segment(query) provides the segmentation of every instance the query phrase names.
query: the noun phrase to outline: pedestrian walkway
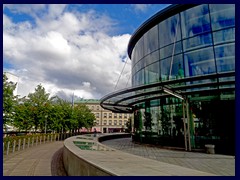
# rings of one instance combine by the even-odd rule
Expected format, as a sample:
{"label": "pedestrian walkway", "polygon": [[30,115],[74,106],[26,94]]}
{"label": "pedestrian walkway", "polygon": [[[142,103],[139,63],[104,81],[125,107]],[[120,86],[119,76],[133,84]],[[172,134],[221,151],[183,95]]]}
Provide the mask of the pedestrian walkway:
{"label": "pedestrian walkway", "polygon": [[[235,158],[232,156],[228,156],[222,155],[191,152],[168,150],[156,147],[145,145],[136,144],[131,141],[131,138],[123,138],[119,139],[110,140],[102,142],[102,144],[121,151],[132,154],[155,160],[161,162],[175,165],[192,169],[204,172],[218,175],[222,176],[235,176]],[[3,175],[6,176],[58,176],[56,175],[65,176],[64,172],[60,173],[57,173],[56,169],[64,171],[63,167],[60,163],[61,155],[61,150],[63,146],[63,141],[58,141],[54,142],[51,142],[37,146],[32,147],[28,149],[22,150],[9,155],[8,156],[4,155],[3,164]],[[55,156],[57,157],[55,161],[53,160]],[[132,164],[133,168],[134,170],[134,164]],[[55,170],[52,168],[55,167]],[[131,168],[128,169],[131,171]],[[58,154],[57,156],[54,154]]]}
{"label": "pedestrian walkway", "polygon": [[221,155],[215,154],[210,154],[194,152],[188,152],[176,150],[169,150],[153,146],[138,144],[132,142],[131,138],[123,138],[119,139],[115,139],[101,142],[103,144],[115,149],[132,154],[159,161],[184,167],[193,169],[222,176],[235,176],[235,158],[232,156]]}
{"label": "pedestrian walkway", "polygon": [[63,147],[63,141],[58,141],[54,142],[51,142],[32,147],[28,149],[22,150],[9,155],[8,156],[4,155],[3,164],[3,176],[52,176],[51,169],[51,164],[53,155]]}

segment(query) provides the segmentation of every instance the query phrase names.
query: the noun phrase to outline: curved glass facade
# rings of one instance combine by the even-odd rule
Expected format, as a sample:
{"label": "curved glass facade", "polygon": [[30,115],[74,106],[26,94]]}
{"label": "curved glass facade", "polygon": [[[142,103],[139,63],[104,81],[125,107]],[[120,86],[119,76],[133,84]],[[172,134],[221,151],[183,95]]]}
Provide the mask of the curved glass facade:
{"label": "curved glass facade", "polygon": [[235,5],[205,4],[207,5],[199,5],[176,14],[160,22],[145,33],[137,42],[134,47],[131,55],[132,61],[132,85],[135,86],[152,83],[154,82],[165,81],[187,77],[191,77],[217,73],[222,72],[235,71]]}
{"label": "curved glass facade", "polygon": [[[103,98],[101,105],[114,111],[129,112],[134,112],[133,129],[133,140],[138,141],[169,146],[185,147],[185,149],[204,149],[205,144],[214,144],[216,153],[229,154],[235,154],[235,38],[235,4],[204,4],[191,6],[183,5],[175,5],[157,14],[139,28],[130,41],[128,52],[132,62],[132,88],[125,89],[121,91],[115,92]],[[184,102],[175,94],[178,94],[186,100]],[[167,93],[166,89],[172,91]]]}

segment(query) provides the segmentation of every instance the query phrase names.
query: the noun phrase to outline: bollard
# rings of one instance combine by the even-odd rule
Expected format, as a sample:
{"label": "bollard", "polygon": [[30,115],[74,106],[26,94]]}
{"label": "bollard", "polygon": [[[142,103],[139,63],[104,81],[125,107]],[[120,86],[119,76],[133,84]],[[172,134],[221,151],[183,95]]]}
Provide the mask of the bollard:
{"label": "bollard", "polygon": [[41,144],[42,136],[40,136],[40,146]]}
{"label": "bollard", "polygon": [[9,152],[10,142],[9,140],[7,146],[7,150],[6,154],[8,155]]}
{"label": "bollard", "polygon": [[209,144],[207,144],[205,145],[206,151],[208,154],[215,154],[215,145]]}
{"label": "bollard", "polygon": [[28,147],[29,149],[30,142],[30,138],[28,138]]}
{"label": "bollard", "polygon": [[32,137],[32,146],[33,148],[34,141],[34,137]]}
{"label": "bollard", "polygon": [[23,151],[25,148],[25,137],[23,140]]}
{"label": "bollard", "polygon": [[51,133],[51,141],[52,143],[52,139],[53,135]]}
{"label": "bollard", "polygon": [[21,144],[21,139],[19,139],[18,144],[18,152],[20,150]]}
{"label": "bollard", "polygon": [[12,151],[14,154],[15,150],[16,140],[14,140],[13,145],[13,151]]}
{"label": "bollard", "polygon": [[36,142],[36,147],[38,142],[38,137],[37,135]]}

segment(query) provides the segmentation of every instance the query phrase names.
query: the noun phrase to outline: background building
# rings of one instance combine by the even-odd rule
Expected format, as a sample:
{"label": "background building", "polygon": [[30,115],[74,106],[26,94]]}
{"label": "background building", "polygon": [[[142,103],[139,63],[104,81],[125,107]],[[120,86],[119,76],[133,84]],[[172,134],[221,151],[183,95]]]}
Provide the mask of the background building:
{"label": "background building", "polygon": [[141,25],[131,37],[128,47],[128,54],[132,61],[132,88],[125,89],[109,94],[101,99],[101,106],[110,110],[118,110],[118,112],[134,112],[134,137],[136,141],[159,144],[169,146],[185,147],[189,150],[199,148],[203,149],[205,144],[214,144],[216,149],[216,153],[231,154],[235,153],[235,4],[217,4],[187,5],[181,4],[179,5],[172,5],[154,15]]}
{"label": "background building", "polygon": [[96,122],[96,126],[92,127],[92,130],[93,132],[95,127],[98,132],[100,132],[99,131],[104,133],[119,132],[123,132],[126,127],[126,124],[131,114],[114,113],[115,112],[110,111],[105,109],[100,106],[100,100],[90,99],[84,99],[82,100],[78,100],[74,101],[74,105],[81,104],[86,104],[93,114],[95,114],[96,119],[95,124]]}
{"label": "background building", "polygon": [[19,79],[18,76],[17,76],[13,74],[8,72],[4,72],[4,73],[7,77],[9,82],[11,82],[15,84],[16,82],[16,87],[14,91],[13,92],[13,93],[16,97],[18,90],[18,83]]}

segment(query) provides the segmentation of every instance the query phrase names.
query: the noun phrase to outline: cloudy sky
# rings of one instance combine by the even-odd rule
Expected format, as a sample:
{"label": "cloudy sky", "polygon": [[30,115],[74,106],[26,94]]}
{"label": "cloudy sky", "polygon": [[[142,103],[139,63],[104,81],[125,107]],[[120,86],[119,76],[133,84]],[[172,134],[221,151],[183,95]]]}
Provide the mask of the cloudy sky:
{"label": "cloudy sky", "polygon": [[[38,84],[42,84],[46,91],[52,95],[57,95],[63,99],[70,100],[74,91],[75,96],[86,99],[92,98],[99,99],[105,95],[114,91],[131,85],[131,62],[127,55],[127,47],[130,37],[141,24],[150,17],[168,5],[164,4],[117,4],[113,5],[107,4],[90,4],[66,5],[58,4],[52,5],[48,4],[18,5],[9,5],[5,4],[3,7],[3,70],[11,73],[19,77],[18,92],[19,96],[25,96],[34,91]],[[116,84],[125,64],[125,68],[119,81],[116,88]]]}

